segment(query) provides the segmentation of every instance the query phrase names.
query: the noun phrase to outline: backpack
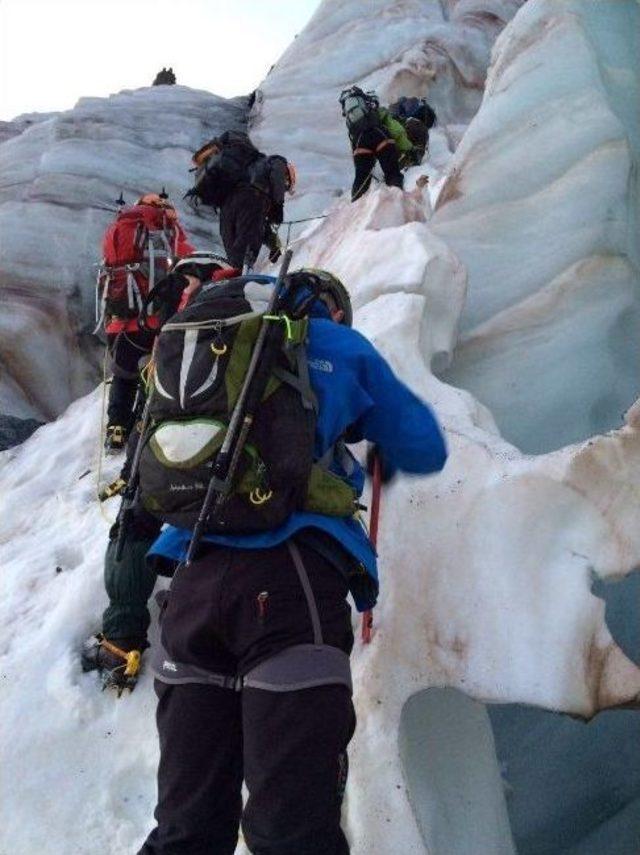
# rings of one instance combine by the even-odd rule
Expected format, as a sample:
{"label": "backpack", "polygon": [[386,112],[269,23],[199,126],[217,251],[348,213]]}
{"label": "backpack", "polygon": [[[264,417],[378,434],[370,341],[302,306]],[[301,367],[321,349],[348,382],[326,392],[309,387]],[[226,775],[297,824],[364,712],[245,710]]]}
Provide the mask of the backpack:
{"label": "backpack", "polygon": [[241,132],[227,131],[219,138],[211,141],[194,154],[193,160],[196,165],[194,186],[188,195],[197,197],[202,203],[219,209],[233,189],[242,184],[249,184],[251,180],[250,166],[260,157],[264,157],[254,146],[247,135]]}
{"label": "backpack", "polygon": [[437,119],[435,111],[430,106],[425,99],[403,96],[388,108],[393,117],[404,123],[409,119],[417,120],[423,123],[428,131],[436,124]]}
{"label": "backpack", "polygon": [[354,138],[360,135],[367,130],[379,126],[380,122],[377,111],[379,106],[379,101],[373,93],[365,93],[357,86],[342,92],[339,99],[342,107],[342,114],[345,119],[350,136]]}
{"label": "backpack", "polygon": [[184,237],[172,208],[140,204],[120,210],[115,220],[108,228],[103,238],[103,261],[98,276],[99,326],[104,316],[115,316],[119,318],[135,318],[141,313],[146,297],[157,281],[167,273],[173,257],[178,254],[178,244]]}
{"label": "backpack", "polygon": [[286,169],[287,163],[286,159],[280,155],[260,155],[251,165],[249,171],[249,178],[251,184],[271,198],[277,195],[274,183],[273,172],[274,168],[277,163],[284,164]]}
{"label": "backpack", "polygon": [[[278,322],[264,318],[264,288],[255,277],[242,277],[204,288],[190,304],[164,325],[157,339],[151,376],[150,426],[141,440],[140,469],[140,495],[143,507],[159,519],[179,527],[193,529],[205,498],[213,464],[224,438],[232,412],[242,388],[252,351],[262,324]],[[317,402],[310,386],[306,358],[307,317],[286,324],[288,331],[245,443],[233,488],[219,515],[207,522],[206,532],[241,534],[271,529],[284,523],[292,512],[303,509],[338,516],[351,516],[356,509],[356,494],[345,481],[328,471],[328,464],[313,463]],[[261,282],[274,281],[269,277],[257,277]]]}

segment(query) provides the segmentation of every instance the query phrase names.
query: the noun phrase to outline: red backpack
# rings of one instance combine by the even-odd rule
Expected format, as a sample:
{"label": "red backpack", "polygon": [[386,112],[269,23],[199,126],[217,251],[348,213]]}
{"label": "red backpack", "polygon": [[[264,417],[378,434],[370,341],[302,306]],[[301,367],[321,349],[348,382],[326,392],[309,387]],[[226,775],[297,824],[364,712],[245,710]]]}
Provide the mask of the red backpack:
{"label": "red backpack", "polygon": [[107,316],[128,319],[137,317],[142,310],[144,299],[157,282],[167,273],[175,259],[189,253],[192,248],[187,241],[185,233],[178,222],[175,210],[168,205],[146,204],[137,204],[119,212],[115,220],[108,228],[103,239],[103,263],[98,274],[98,327]]}

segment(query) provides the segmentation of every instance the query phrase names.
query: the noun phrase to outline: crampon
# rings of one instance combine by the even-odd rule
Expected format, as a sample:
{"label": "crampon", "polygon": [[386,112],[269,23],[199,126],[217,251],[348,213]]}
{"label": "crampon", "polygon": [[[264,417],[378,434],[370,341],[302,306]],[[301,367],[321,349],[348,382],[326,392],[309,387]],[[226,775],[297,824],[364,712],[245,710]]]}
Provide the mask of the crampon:
{"label": "crampon", "polygon": [[125,479],[120,476],[116,480],[101,489],[98,494],[98,498],[101,503],[117,495],[121,495],[128,484]]}
{"label": "crampon", "polygon": [[119,698],[125,689],[131,691],[135,688],[139,676],[142,651],[146,645],[127,640],[120,640],[121,647],[105,638],[101,632],[86,641],[83,647],[81,659],[83,671],[99,670],[103,689],[112,689],[116,691]]}

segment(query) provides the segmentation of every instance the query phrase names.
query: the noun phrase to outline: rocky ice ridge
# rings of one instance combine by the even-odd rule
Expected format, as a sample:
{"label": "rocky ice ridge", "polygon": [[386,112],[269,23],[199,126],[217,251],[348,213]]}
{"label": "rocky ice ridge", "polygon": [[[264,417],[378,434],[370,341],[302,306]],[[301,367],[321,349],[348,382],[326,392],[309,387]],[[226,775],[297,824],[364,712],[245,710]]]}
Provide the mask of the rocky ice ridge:
{"label": "rocky ice ridge", "polygon": [[108,98],[83,98],[74,109],[48,116],[29,115],[8,123],[10,136],[0,146],[0,290],[4,307],[0,323],[0,413],[22,418],[51,419],[62,413],[69,403],[96,383],[98,357],[95,341],[89,334],[94,326],[95,265],[100,259],[100,240],[121,192],[130,204],[143,192],[166,190],[177,206],[183,223],[198,246],[217,245],[217,230],[212,214],[195,214],[180,201],[189,183],[190,154],[205,140],[227,127],[242,128],[245,124],[247,98],[225,99],[181,86],[161,86],[120,93]]}
{"label": "rocky ice ridge", "polygon": [[[510,773],[499,768],[487,713],[472,698],[501,703],[524,703],[585,717],[638,698],[640,670],[610,635],[603,601],[592,594],[593,578],[617,579],[640,564],[637,485],[640,472],[640,413],[632,406],[621,428],[533,457],[501,438],[491,411],[467,392],[437,379],[454,356],[476,282],[490,282],[491,258],[482,263],[444,235],[440,214],[453,202],[443,195],[431,219],[429,199],[416,189],[406,194],[380,187],[353,206],[342,199],[294,244],[296,263],[328,267],[345,279],[353,293],[356,325],[372,339],[410,386],[434,405],[445,428],[451,456],[444,473],[432,479],[400,478],[384,490],[380,539],[382,590],[373,645],[356,648],[353,661],[359,726],[354,740],[344,820],[355,853],[426,852],[441,855],[515,852],[504,801]],[[100,566],[108,524],[94,500],[101,396],[98,390],[2,459],[1,489],[12,501],[0,516],[0,538],[5,556],[2,655],[4,681],[22,688],[4,707],[6,762],[18,769],[24,790],[5,793],[2,826],[9,851],[20,855],[57,846],[56,852],[133,852],[151,825],[157,745],[152,719],[154,700],[148,673],[132,697],[118,703],[97,693],[94,676],[79,674],[77,647],[97,624],[104,602]],[[543,0],[530,0],[496,44],[489,81],[497,68],[523,83],[530,72],[519,67],[524,52],[539,49],[539,16],[558,7]],[[573,2],[563,32],[593,25],[594,3]],[[503,277],[503,296],[522,303],[516,258]],[[572,855],[607,851],[611,838],[599,837],[598,849],[582,847],[579,821]],[[481,180],[481,159],[462,169],[463,183]],[[546,137],[550,157],[562,152],[563,137]],[[580,65],[601,59],[597,39],[593,51],[580,56]],[[540,324],[540,337],[553,349],[556,339]],[[556,78],[537,82],[538,91],[553,91]],[[632,1],[618,5],[624,15],[638,14]],[[506,353],[515,375],[522,366],[514,353]],[[585,310],[598,316],[599,303],[584,300]],[[469,132],[482,124],[488,96]],[[117,464],[111,460],[101,479],[114,475]],[[54,802],[44,796],[53,790],[65,794]],[[522,231],[533,228],[520,209]],[[630,225],[634,219],[632,200],[625,211]],[[519,167],[527,170],[514,138]]]}

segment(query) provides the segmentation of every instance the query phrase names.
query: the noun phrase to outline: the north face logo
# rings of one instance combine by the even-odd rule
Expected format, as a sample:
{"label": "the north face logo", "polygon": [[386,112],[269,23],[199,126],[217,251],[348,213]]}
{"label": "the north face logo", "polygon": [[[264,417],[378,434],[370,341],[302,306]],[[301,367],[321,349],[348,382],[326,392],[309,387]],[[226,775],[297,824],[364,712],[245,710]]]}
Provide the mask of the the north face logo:
{"label": "the north face logo", "polygon": [[325,372],[326,373],[332,373],[334,369],[333,363],[328,360],[320,359],[309,359],[308,364],[309,368]]}
{"label": "the north face logo", "polygon": [[165,659],[162,665],[163,670],[174,672],[178,672],[178,668],[176,664]]}

